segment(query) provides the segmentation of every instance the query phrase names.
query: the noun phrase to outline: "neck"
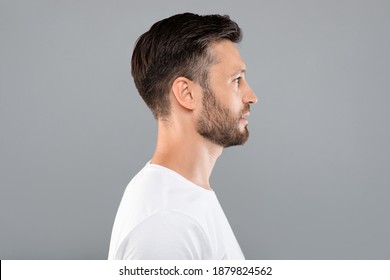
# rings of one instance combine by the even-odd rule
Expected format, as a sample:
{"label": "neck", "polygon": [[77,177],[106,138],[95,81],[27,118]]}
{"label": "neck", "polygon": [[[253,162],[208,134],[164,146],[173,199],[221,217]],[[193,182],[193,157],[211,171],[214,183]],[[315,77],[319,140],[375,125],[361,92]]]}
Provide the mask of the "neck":
{"label": "neck", "polygon": [[150,163],[161,165],[170,169],[176,172],[197,185],[206,189],[211,190],[209,179],[217,159],[221,155],[223,148],[210,142],[197,133],[195,129],[191,129],[185,126],[178,128],[175,124],[159,121],[158,126],[158,138],[155,152]]}

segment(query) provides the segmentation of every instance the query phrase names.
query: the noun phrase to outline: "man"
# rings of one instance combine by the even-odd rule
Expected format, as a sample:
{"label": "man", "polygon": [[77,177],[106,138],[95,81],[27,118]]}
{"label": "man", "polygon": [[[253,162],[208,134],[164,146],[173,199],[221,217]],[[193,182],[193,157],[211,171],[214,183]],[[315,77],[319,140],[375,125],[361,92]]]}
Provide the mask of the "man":
{"label": "man", "polygon": [[209,179],[217,158],[221,155],[223,148],[245,143],[249,135],[247,127],[250,105],[257,102],[257,98],[245,79],[245,66],[235,45],[241,40],[241,31],[238,25],[227,16],[213,15],[201,16],[185,12],[160,21],[138,39],[132,57],[132,75],[139,93],[153,113],[158,123],[158,138],[155,152],[151,160],[130,182],[123,196],[115,221],[110,244],[109,259],[245,259],[214,192],[210,186]]}

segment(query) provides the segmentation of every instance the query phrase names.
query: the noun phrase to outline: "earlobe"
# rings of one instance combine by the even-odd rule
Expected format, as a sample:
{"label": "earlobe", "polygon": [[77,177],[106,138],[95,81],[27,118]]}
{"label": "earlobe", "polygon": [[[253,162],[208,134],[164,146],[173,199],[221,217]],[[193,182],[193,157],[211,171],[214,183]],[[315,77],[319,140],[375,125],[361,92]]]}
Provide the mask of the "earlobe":
{"label": "earlobe", "polygon": [[174,81],[172,85],[172,89],[173,95],[178,103],[185,108],[189,110],[194,110],[195,106],[194,102],[194,98],[192,90],[192,84],[193,82],[187,78],[183,77],[179,77],[174,80]]}

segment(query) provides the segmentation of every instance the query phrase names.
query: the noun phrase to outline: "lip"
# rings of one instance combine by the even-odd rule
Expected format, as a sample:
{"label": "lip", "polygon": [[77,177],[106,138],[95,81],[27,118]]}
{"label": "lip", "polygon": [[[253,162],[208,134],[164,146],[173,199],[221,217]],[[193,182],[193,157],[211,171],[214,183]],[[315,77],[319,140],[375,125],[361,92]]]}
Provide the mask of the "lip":
{"label": "lip", "polygon": [[244,114],[240,117],[243,119],[247,119],[247,117],[251,114],[248,112]]}
{"label": "lip", "polygon": [[240,122],[245,126],[247,126],[249,123],[247,119],[243,117],[240,119]]}
{"label": "lip", "polygon": [[247,117],[250,115],[248,111],[247,113],[245,113],[241,116],[240,121],[242,121],[245,126],[247,126],[249,122],[248,123]]}

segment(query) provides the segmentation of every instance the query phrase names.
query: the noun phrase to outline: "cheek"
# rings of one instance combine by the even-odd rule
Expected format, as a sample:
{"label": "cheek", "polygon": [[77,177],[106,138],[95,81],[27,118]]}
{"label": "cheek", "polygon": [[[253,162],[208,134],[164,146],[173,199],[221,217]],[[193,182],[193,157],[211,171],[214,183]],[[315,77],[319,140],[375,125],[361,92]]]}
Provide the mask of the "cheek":
{"label": "cheek", "polygon": [[226,108],[228,108],[232,113],[236,113],[238,114],[243,108],[242,100],[241,95],[233,85],[226,84],[226,85],[216,88],[217,96],[218,100],[217,100],[220,104]]}
{"label": "cheek", "polygon": [[231,111],[235,113],[240,113],[242,111],[243,107],[242,101],[238,93],[236,92],[235,92],[230,95],[232,97],[229,100],[229,104],[228,106]]}

